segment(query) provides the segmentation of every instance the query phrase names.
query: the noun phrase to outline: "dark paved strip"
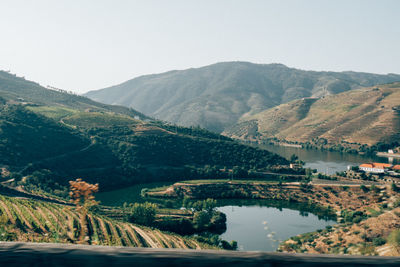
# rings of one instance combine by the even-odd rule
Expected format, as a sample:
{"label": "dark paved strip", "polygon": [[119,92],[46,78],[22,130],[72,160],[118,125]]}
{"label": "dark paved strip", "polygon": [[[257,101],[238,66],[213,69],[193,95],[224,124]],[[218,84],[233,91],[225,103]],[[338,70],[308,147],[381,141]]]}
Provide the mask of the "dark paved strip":
{"label": "dark paved strip", "polygon": [[169,249],[154,249],[74,245],[61,244],[0,242],[0,266],[5,266],[9,267],[18,266],[77,266],[82,267],[91,266],[95,267],[108,266],[144,266],[148,267],[157,266],[211,266],[215,267],[230,266],[269,266],[273,267],[280,266],[394,266],[400,266],[400,257],[380,257],[329,255],[295,254],[259,252],[246,252],[212,251],[211,250],[201,251]]}

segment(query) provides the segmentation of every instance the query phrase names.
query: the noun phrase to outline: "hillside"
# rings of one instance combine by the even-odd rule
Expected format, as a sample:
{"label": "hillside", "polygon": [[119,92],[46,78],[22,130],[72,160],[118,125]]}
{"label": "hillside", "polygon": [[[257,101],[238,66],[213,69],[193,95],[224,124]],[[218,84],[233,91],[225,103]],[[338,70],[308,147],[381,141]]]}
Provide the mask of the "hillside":
{"label": "hillside", "polygon": [[[51,243],[77,243],[82,227],[82,216],[74,207],[40,201],[19,199],[0,195],[0,241],[48,242]],[[190,238],[181,236],[174,234],[162,232],[158,230],[125,222],[94,214],[90,212],[87,216],[87,226],[88,232],[86,238],[86,243],[94,245],[139,247],[164,248],[198,249],[210,247]]]}
{"label": "hillside", "polygon": [[388,143],[400,140],[400,82],[359,89],[320,98],[304,98],[286,103],[259,113],[242,120],[236,125],[225,131],[225,135],[237,138],[251,140],[261,140],[269,138],[277,138],[281,140],[304,143],[311,142],[318,143],[318,140],[324,143],[337,144],[342,142],[373,145],[379,142]]}
{"label": "hillside", "polygon": [[[12,179],[12,185],[21,186],[28,191],[37,191],[55,194],[66,197],[69,180],[81,177],[91,183],[99,183],[103,191],[143,182],[162,181],[173,181],[179,179],[208,178],[214,177],[219,170],[225,167],[232,168],[236,166],[246,171],[252,169],[264,169],[274,165],[287,164],[285,159],[267,151],[239,144],[229,138],[198,128],[187,128],[170,125],[161,122],[140,120],[135,116],[109,111],[97,111],[90,109],[81,109],[55,103],[47,99],[44,93],[41,102],[18,102],[6,97],[0,99],[0,166],[7,170],[0,179]],[[29,88],[34,96],[39,91],[48,89],[38,88]],[[26,95],[15,95],[25,99]],[[61,95],[67,93],[56,92]]]}
{"label": "hillside", "polygon": [[33,103],[39,105],[56,106],[75,109],[83,111],[84,110],[89,110],[101,112],[113,112],[133,116],[137,116],[143,119],[147,118],[146,116],[132,109],[120,106],[110,105],[100,103],[93,101],[88,98],[69,93],[59,90],[50,90],[41,86],[34,82],[26,80],[4,71],[0,71],[0,97],[13,103]]}
{"label": "hillside", "polygon": [[176,71],[138,77],[118,85],[103,89],[89,92],[85,95],[92,99],[104,103],[121,105],[133,108],[150,116],[184,126],[200,126],[212,131],[220,132],[237,123],[240,118],[244,119],[263,110],[304,97],[318,97],[335,94],[365,86],[400,81],[400,75],[391,74],[385,75],[351,72],[327,72],[305,71],[287,67],[281,64],[270,64],[264,65],[245,62],[225,62],[199,68]]}

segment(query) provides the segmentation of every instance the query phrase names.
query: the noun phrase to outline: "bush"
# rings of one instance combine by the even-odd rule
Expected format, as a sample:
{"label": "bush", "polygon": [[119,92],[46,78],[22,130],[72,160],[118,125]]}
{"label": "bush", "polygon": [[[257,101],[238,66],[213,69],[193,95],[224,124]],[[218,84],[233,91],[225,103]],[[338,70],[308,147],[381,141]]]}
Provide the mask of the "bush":
{"label": "bush", "polygon": [[129,221],[135,223],[149,226],[153,224],[155,218],[157,207],[157,205],[152,203],[146,202],[144,203],[139,203],[131,204],[131,208],[130,212]]}
{"label": "bush", "polygon": [[365,185],[361,185],[360,188],[363,192],[368,192],[369,190]]}
{"label": "bush", "polygon": [[372,189],[370,190],[376,193],[379,193],[380,192],[380,188],[376,187],[378,186],[372,185],[370,189]]}
{"label": "bush", "polygon": [[376,237],[378,238],[374,238],[373,241],[372,240],[374,246],[380,246],[385,244],[386,242],[386,240],[385,239],[381,237]]}
{"label": "bush", "polygon": [[207,228],[209,226],[210,220],[211,219],[209,214],[207,212],[203,211],[197,211],[199,212],[195,212],[193,219],[193,223],[196,229],[200,230],[203,229]]}
{"label": "bush", "polygon": [[354,223],[358,223],[362,221],[362,217],[361,216],[357,216],[353,218],[352,221]]}
{"label": "bush", "polygon": [[399,187],[397,187],[395,183],[392,183],[391,186],[392,191],[397,192],[399,192],[399,190],[400,192]]}
{"label": "bush", "polygon": [[223,241],[222,239],[221,244],[220,246],[224,249],[229,250],[236,250],[237,248],[237,241],[234,241],[234,240],[230,243],[224,240]]}

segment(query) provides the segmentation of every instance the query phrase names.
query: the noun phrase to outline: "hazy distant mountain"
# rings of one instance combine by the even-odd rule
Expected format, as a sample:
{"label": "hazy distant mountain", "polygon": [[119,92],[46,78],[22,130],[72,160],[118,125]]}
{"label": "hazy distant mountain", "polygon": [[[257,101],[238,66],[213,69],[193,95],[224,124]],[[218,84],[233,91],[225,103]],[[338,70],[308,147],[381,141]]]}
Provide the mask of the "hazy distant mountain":
{"label": "hazy distant mountain", "polygon": [[306,98],[292,101],[264,111],[242,120],[237,124],[226,130],[224,134],[231,137],[248,140],[256,139],[261,140],[275,137],[282,140],[303,142],[309,142],[318,138],[322,138],[332,145],[344,142],[373,145],[379,142],[390,143],[400,140],[400,82],[354,90],[322,98]]}
{"label": "hazy distant mountain", "polygon": [[304,97],[317,97],[338,93],[365,86],[400,81],[400,75],[392,74],[385,75],[351,72],[327,72],[305,71],[287,67],[281,64],[270,64],[264,65],[245,62],[225,62],[199,68],[168,72],[159,74],[142,76],[108,88],[89,92],[85,95],[94,100],[110,104],[118,104],[133,108],[148,115],[184,126],[199,125],[208,129],[219,132],[236,123],[240,119],[262,111],[280,104]]}

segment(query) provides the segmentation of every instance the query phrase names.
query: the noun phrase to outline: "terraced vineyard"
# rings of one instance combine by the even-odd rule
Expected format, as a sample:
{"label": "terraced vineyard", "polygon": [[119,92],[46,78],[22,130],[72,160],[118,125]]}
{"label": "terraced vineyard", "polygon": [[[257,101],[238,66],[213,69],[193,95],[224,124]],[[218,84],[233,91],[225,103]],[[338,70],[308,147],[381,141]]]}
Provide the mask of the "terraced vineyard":
{"label": "terraced vineyard", "polygon": [[[78,241],[82,227],[82,219],[79,213],[75,211],[74,207],[33,200],[13,198],[0,195],[0,241],[50,242],[55,243],[78,243]],[[193,239],[144,227],[111,219],[107,217],[89,213],[87,217],[87,226],[88,232],[84,242],[94,245],[119,246],[163,248],[172,248],[195,249],[209,248],[208,245],[200,243]]]}

